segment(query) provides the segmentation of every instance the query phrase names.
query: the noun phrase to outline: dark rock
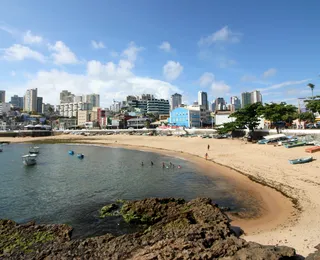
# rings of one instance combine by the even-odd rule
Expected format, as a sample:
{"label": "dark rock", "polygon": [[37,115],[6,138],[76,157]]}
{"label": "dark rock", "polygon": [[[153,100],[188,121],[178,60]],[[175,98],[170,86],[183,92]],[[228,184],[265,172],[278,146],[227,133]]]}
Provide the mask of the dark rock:
{"label": "dark rock", "polygon": [[[71,228],[65,225],[35,225],[31,222],[27,225],[18,225],[14,222],[9,220],[0,220],[0,258],[7,259],[141,259],[223,259],[227,260],[258,259],[266,259],[270,260],[281,259],[295,259],[296,255],[294,249],[287,247],[264,246],[238,238],[230,226],[229,219],[217,206],[213,205],[210,199],[201,198],[186,202],[184,200],[171,198],[161,199],[152,198],[139,201],[125,202],[120,211],[125,220],[132,223],[145,224],[146,228],[144,231],[115,237],[109,234],[93,238],[70,240]],[[108,214],[116,208],[112,205],[105,210]]]}

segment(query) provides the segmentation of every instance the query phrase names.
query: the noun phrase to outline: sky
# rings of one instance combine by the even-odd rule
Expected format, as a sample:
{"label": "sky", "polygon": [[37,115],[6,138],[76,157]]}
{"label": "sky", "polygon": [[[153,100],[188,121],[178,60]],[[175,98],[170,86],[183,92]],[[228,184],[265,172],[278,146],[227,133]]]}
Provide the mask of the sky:
{"label": "sky", "polygon": [[59,104],[59,92],[66,89],[77,95],[93,93],[100,94],[101,106],[108,107],[114,100],[119,101],[124,100],[126,96],[147,93],[153,94],[158,98],[168,99],[174,92],[182,93],[184,103],[191,103],[196,100],[198,91],[207,91],[209,102],[218,97],[224,97],[228,103],[233,95],[240,96],[243,91],[261,90],[264,102],[284,102],[296,104],[298,98],[312,96],[306,84],[311,83],[315,84],[314,94],[320,95],[319,59],[320,25],[320,2],[315,0],[305,1],[292,1],[220,0],[201,0],[197,1],[183,0],[138,0],[132,1],[104,0],[32,1],[0,0],[0,90],[5,90],[7,102],[13,94],[23,96],[27,88],[38,88],[38,96],[44,97],[44,103]]}

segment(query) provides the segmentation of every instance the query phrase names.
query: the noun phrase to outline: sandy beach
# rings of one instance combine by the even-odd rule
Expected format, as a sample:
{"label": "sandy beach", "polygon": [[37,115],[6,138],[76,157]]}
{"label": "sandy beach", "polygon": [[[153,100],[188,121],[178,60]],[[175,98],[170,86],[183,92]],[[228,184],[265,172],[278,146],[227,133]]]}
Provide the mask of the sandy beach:
{"label": "sandy beach", "polygon": [[[241,227],[245,233],[244,238],[249,241],[253,241],[263,244],[284,245],[296,248],[298,254],[305,255],[315,251],[314,247],[320,243],[320,230],[316,228],[320,225],[320,181],[319,177],[320,171],[320,153],[312,154],[316,161],[302,165],[289,165],[288,159],[306,156],[305,147],[300,147],[289,149],[274,146],[253,144],[238,140],[224,139],[202,139],[198,137],[190,138],[150,136],[113,135],[103,136],[94,136],[90,137],[71,135],[62,135],[51,137],[0,138],[0,141],[23,142],[47,139],[74,139],[78,142],[123,147],[130,149],[150,150],[185,158],[197,164],[209,175],[211,169],[228,178],[235,184],[253,194],[261,203],[261,217],[254,219],[239,219],[232,217],[232,225]],[[210,144],[208,162],[204,158],[208,144]],[[264,184],[264,185],[251,181],[248,177]]]}

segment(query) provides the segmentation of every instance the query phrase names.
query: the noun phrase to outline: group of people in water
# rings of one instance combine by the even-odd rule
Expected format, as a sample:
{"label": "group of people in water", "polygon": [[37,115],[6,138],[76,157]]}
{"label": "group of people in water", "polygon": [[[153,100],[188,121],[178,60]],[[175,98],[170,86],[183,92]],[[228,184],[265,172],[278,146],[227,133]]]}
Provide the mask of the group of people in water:
{"label": "group of people in water", "polygon": [[[162,164],[162,168],[175,168],[176,166],[172,163],[170,161],[169,165],[166,165],[163,161]],[[154,164],[153,161],[150,162],[151,166],[155,165]],[[181,165],[178,165],[177,167],[178,169],[182,168]],[[141,166],[144,166],[144,162],[141,162]]]}

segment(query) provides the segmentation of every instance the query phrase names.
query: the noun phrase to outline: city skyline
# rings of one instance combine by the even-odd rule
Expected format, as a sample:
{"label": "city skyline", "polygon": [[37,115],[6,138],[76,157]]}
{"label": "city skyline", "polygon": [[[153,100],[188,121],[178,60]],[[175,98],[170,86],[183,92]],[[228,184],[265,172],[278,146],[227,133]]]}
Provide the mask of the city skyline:
{"label": "city skyline", "polygon": [[[227,100],[246,91],[260,90],[266,103],[283,101],[297,105],[298,98],[310,96],[312,92],[306,87],[309,82],[315,83],[314,95],[320,94],[318,72],[319,62],[315,56],[319,36],[309,33],[312,27],[317,25],[318,21],[312,22],[310,17],[317,17],[316,10],[320,3],[309,4],[293,3],[291,12],[280,12],[288,8],[285,4],[274,1],[261,5],[255,2],[247,3],[233,2],[232,6],[225,3],[214,3],[210,1],[199,3],[188,1],[181,5],[179,1],[165,4],[160,2],[152,4],[141,0],[124,5],[118,2],[102,3],[95,5],[76,5],[59,1],[44,4],[40,1],[25,4],[14,0],[4,3],[1,9],[0,36],[2,40],[0,48],[0,68],[2,72],[0,79],[0,89],[6,90],[6,101],[13,95],[23,96],[26,89],[38,88],[39,95],[47,102],[55,105],[59,104],[59,93],[64,89],[68,89],[76,95],[89,92],[100,94],[101,107],[109,107],[116,100],[123,100],[128,95],[151,93],[157,98],[170,99],[171,95],[177,92],[183,95],[183,103],[192,104],[200,90],[207,92],[209,101],[223,96]],[[242,18],[253,9],[258,15],[255,19],[260,28]],[[283,26],[269,26],[269,18],[275,7],[280,11],[273,15],[273,22]],[[211,9],[219,9],[221,13],[231,13],[227,16],[211,15]],[[96,16],[90,16],[92,23],[86,23],[87,10],[91,10]],[[195,15],[195,19],[188,19],[194,10],[201,11],[202,16]],[[60,15],[57,23],[53,22],[52,12]],[[173,13],[168,13],[165,21],[160,14],[170,9]],[[19,11],[19,19],[8,15]],[[36,10],[42,12],[44,16],[36,17]],[[115,27],[112,20],[122,21]],[[296,20],[297,14],[302,20]],[[286,28],[292,28],[289,34]],[[295,42],[294,46],[286,43]],[[182,30],[188,27],[188,32]],[[308,41],[301,40],[308,37]],[[144,13],[151,14],[146,17]],[[164,26],[169,29],[164,31]]]}

